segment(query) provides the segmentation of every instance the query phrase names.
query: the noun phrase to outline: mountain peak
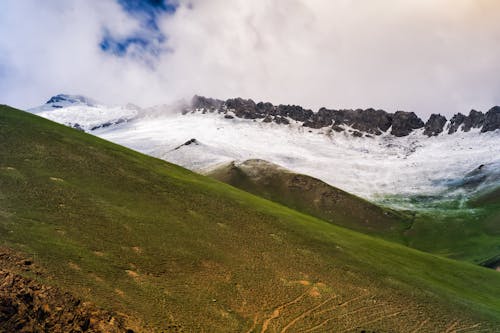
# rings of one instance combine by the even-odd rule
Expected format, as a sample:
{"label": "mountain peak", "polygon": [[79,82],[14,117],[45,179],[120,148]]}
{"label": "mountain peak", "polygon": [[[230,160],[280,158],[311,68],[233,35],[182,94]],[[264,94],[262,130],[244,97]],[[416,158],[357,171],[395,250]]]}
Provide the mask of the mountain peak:
{"label": "mountain peak", "polygon": [[90,106],[94,106],[98,104],[95,100],[92,99],[82,95],[57,94],[59,95],[52,96],[45,104],[49,104],[56,108],[66,106],[69,104],[84,104]]}
{"label": "mountain peak", "polygon": [[49,111],[77,105],[82,106],[95,107],[101,104],[96,101],[83,95],[58,94],[53,96],[44,104],[27,110],[32,113],[37,113],[45,111]]}

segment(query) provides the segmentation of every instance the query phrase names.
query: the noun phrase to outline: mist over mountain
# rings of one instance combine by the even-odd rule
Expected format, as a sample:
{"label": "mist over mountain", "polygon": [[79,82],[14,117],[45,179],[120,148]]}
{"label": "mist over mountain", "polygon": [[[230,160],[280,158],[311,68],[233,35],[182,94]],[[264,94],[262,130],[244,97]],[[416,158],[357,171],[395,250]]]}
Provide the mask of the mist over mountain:
{"label": "mist over mountain", "polygon": [[64,91],[80,92],[109,104],[123,104],[130,102],[140,105],[168,104],[198,94],[226,99],[237,96],[281,104],[295,104],[316,110],[323,106],[343,109],[372,107],[393,113],[399,110],[414,112],[421,118],[428,118],[432,113],[441,114],[448,118],[459,112],[467,114],[472,107],[485,112],[492,106],[500,104],[498,71],[500,54],[497,33],[500,29],[499,3],[494,0],[437,0],[409,1],[379,0],[372,2],[291,0],[284,3],[261,1],[184,0],[176,1],[50,1],[42,5],[36,0],[19,1],[7,0],[0,5],[0,101],[24,109],[38,105],[43,98]]}
{"label": "mist over mountain", "polygon": [[0,0],[0,332],[103,333],[243,332],[248,333],[480,333],[500,332],[500,4],[499,0],[109,0]]}
{"label": "mist over mountain", "polygon": [[[500,124],[500,107],[493,107],[485,112],[473,110],[466,116],[460,112],[449,119],[441,115],[432,115],[425,121],[412,112],[399,111],[394,113],[372,109],[339,110],[324,108],[314,111],[295,105],[278,105],[239,98],[223,100],[199,96],[173,104],[142,108],[129,104],[125,106],[108,106],[94,102],[86,104],[80,101],[92,98],[76,99],[70,95],[61,94],[49,99],[47,103],[30,111],[47,118],[90,133],[197,171],[209,170],[223,163],[253,159],[267,160],[295,171],[316,177],[332,185],[367,199],[380,201],[392,206],[415,207],[412,201],[386,201],[387,196],[445,195],[455,198],[468,197],[498,182],[492,177],[475,187],[461,187],[460,191],[450,189],[452,182],[459,182],[470,172],[483,165],[487,165],[484,171],[496,172],[500,154],[498,139]],[[61,108],[61,101],[68,104]]]}

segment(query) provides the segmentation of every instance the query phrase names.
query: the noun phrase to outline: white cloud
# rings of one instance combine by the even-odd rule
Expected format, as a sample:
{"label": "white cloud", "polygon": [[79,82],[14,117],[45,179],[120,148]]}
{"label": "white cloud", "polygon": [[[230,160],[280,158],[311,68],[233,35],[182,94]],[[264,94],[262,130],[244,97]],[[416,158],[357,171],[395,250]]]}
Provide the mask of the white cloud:
{"label": "white cloud", "polygon": [[133,57],[117,58],[98,49],[104,25],[116,35],[124,36],[139,29],[137,21],[126,15],[114,1],[52,1],[44,2],[7,0],[0,5],[0,102],[23,107],[36,105],[57,92],[82,93],[106,102],[119,103],[130,101],[142,105],[168,102],[197,93],[220,98],[239,96],[279,103],[295,103],[310,107],[375,107],[390,110],[402,109],[414,111],[424,117],[434,111],[449,115],[458,111],[466,112],[471,108],[486,109],[500,102],[500,8],[497,0],[254,0],[199,0],[182,2],[175,15],[165,16],[159,24],[168,39],[167,45],[173,52],[163,54],[157,61],[155,70]]}

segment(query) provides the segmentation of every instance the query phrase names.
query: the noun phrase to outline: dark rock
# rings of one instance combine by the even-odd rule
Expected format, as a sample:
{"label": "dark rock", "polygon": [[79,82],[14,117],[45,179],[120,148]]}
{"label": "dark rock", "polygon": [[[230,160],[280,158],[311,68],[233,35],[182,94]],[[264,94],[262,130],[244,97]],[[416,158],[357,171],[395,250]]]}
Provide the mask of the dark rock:
{"label": "dark rock", "polygon": [[236,98],[234,99],[228,99],[225,103],[226,109],[233,111],[236,117],[246,119],[253,119],[264,118],[266,114],[258,113],[257,110],[256,105],[254,101],[250,99],[246,100],[241,98]]}
{"label": "dark rock", "polygon": [[500,129],[500,106],[496,106],[492,108],[485,114],[483,128],[482,126],[481,132],[485,132],[492,131],[499,129]]}
{"label": "dark rock", "polygon": [[[412,112],[399,111],[393,114],[382,110],[369,109],[343,110],[335,110],[323,108],[319,109],[317,113],[296,105],[281,105],[275,106],[271,103],[263,102],[255,103],[252,99],[233,98],[225,101],[198,96],[194,96],[192,102],[192,108],[199,111],[214,110],[225,113],[230,110],[234,115],[224,115],[229,119],[233,117],[256,120],[261,119],[266,123],[273,122],[280,124],[289,124],[291,119],[301,123],[305,127],[318,129],[331,126],[334,131],[343,131],[342,125],[346,125],[363,134],[380,135],[392,127],[391,134],[398,136],[404,136],[409,134],[414,130],[425,126],[421,119]],[[426,134],[430,136],[442,132],[446,119],[441,116],[435,115],[427,122]],[[481,113],[471,112],[470,127],[477,127],[481,122]],[[455,117],[456,123],[461,122],[458,126],[464,121]]]}
{"label": "dark rock", "polygon": [[114,122],[106,122],[102,124],[93,127],[89,130],[93,131],[100,128],[105,128],[109,127],[113,125],[116,125],[127,122],[127,120],[123,118],[121,118]]}
{"label": "dark rock", "polygon": [[198,141],[194,138],[193,138],[189,140],[175,148],[172,150],[177,150],[184,146],[195,145],[199,145]]}
{"label": "dark rock", "polygon": [[294,120],[302,122],[309,120],[313,115],[314,114],[311,110],[305,109],[299,106],[293,105],[278,105],[277,110],[278,114],[283,117],[288,117]]}
{"label": "dark rock", "polygon": [[358,137],[363,137],[363,134],[361,132],[357,131],[353,131],[352,134],[353,136]]}
{"label": "dark rock", "polygon": [[197,141],[195,138],[193,138],[184,143],[184,145],[189,145],[195,143],[196,145]]}
{"label": "dark rock", "polygon": [[450,120],[450,122],[447,128],[448,128],[448,134],[452,134],[455,133],[464,122],[466,118],[466,116],[461,113],[457,113],[459,114],[455,114]]}
{"label": "dark rock", "polygon": [[382,110],[375,110],[371,108],[365,110],[359,109],[355,110],[350,117],[346,117],[351,120],[351,123],[346,123],[355,129],[372,134],[379,135],[383,132],[387,131],[390,127],[392,122],[392,115]]}
{"label": "dark rock", "polygon": [[463,124],[463,131],[466,132],[470,131],[473,128],[480,128],[484,125],[485,115],[481,112],[475,110],[471,110],[468,116],[464,119]]}
{"label": "dark rock", "polygon": [[345,130],[344,129],[338,125],[333,125],[332,127],[332,131],[333,130],[337,132],[341,132]]}
{"label": "dark rock", "polygon": [[475,110],[471,110],[468,116],[458,113],[451,118],[448,127],[448,134],[452,134],[457,132],[461,128],[465,132],[469,132],[473,128],[479,128],[483,126],[485,119],[484,113]]}
{"label": "dark rock", "polygon": [[442,132],[447,121],[447,119],[443,116],[439,114],[432,114],[429,119],[425,125],[425,127],[424,134],[430,137],[431,136],[435,136],[441,133]]}
{"label": "dark rock", "polygon": [[232,119],[235,118],[231,115],[227,115],[227,113],[224,117],[224,118],[228,119]]}
{"label": "dark rock", "polygon": [[72,126],[75,130],[76,129],[80,131],[84,131],[84,130],[81,126],[80,124],[76,123]]}
{"label": "dark rock", "polygon": [[334,110],[331,110],[324,108],[320,108],[317,113],[315,113],[310,117],[311,119],[304,122],[303,126],[312,128],[316,128],[316,129],[325,127],[330,126],[332,125],[334,117],[334,113],[338,111]]}
{"label": "dark rock", "polygon": [[352,110],[347,109],[343,110],[332,110],[324,108],[321,108],[318,112],[312,116],[310,121],[304,123],[304,126],[315,128],[321,128],[326,126],[330,126],[333,121],[336,126],[344,124],[349,126],[359,131],[377,135],[379,135],[386,131],[391,125],[392,119],[392,115],[382,110],[369,109],[363,110],[362,109]]}
{"label": "dark rock", "polygon": [[265,115],[275,115],[277,114],[276,107],[272,104],[268,102],[260,102],[256,104],[256,109],[257,113]]}
{"label": "dark rock", "polygon": [[413,112],[397,111],[394,115],[392,121],[392,125],[391,134],[392,134],[398,137],[409,135],[413,130],[418,129],[424,127],[424,124],[422,120],[416,116],[417,115]]}
{"label": "dark rock", "polygon": [[267,115],[263,120],[263,122],[268,123],[272,122],[272,120],[273,120],[271,116]]}
{"label": "dark rock", "polygon": [[201,96],[196,95],[192,98],[191,103],[191,107],[194,109],[200,109],[212,111],[217,109],[217,110],[221,109],[224,102],[221,100],[216,99],[208,98]]}
{"label": "dark rock", "polygon": [[89,329],[90,325],[90,318],[86,318],[80,326],[83,331],[87,331]]}
{"label": "dark rock", "polygon": [[274,121],[278,124],[283,124],[287,125],[290,124],[289,120],[286,118],[279,116],[278,116],[274,118]]}

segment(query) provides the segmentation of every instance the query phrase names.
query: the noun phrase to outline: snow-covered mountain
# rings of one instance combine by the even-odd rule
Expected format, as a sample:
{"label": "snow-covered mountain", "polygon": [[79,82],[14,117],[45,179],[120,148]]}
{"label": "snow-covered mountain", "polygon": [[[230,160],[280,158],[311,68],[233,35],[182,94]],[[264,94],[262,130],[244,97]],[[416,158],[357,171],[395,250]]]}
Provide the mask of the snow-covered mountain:
{"label": "snow-covered mountain", "polygon": [[104,127],[115,125],[129,121],[138,115],[140,108],[132,104],[128,104],[125,106],[107,106],[87,97],[79,95],[72,95],[60,94],[50,98],[44,105],[27,110],[40,116],[84,131],[92,131]]}
{"label": "snow-covered mountain", "polygon": [[[97,103],[89,104],[78,102],[48,110],[33,109],[39,115],[67,125],[81,128],[103,138],[200,172],[211,169],[222,163],[252,159],[263,159],[295,171],[313,176],[342,189],[371,200],[382,201],[389,196],[432,195],[446,193],[454,196],[473,193],[500,183],[500,108],[493,108],[485,114],[474,111],[469,116],[457,115],[449,120],[433,115],[426,124],[411,112],[391,114],[381,110],[335,110],[322,109],[315,114],[296,106],[274,106],[269,103],[254,103],[248,100],[236,99],[225,101],[195,97],[191,103],[142,109],[135,107],[108,107]],[[487,174],[464,187],[472,172]]]}

